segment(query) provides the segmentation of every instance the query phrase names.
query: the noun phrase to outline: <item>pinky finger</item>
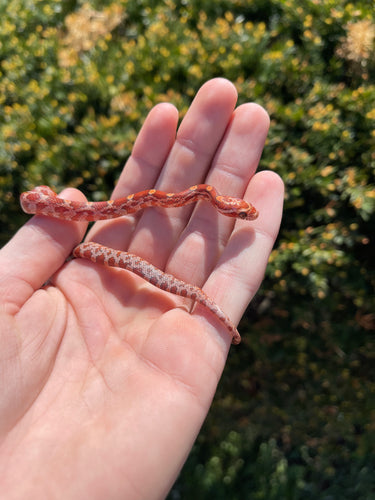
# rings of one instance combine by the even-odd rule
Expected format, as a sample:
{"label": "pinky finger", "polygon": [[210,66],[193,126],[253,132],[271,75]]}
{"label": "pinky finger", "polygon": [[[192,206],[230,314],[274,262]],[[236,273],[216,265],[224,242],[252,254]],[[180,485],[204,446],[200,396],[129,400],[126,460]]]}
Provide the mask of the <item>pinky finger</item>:
{"label": "pinky finger", "polygon": [[253,298],[263,279],[268,260],[279,230],[282,214],[284,191],[283,182],[277,174],[266,170],[255,175],[249,185],[245,198],[253,203],[259,211],[259,217],[252,223],[239,221],[236,225],[231,237],[215,269],[207,281],[204,287],[205,292],[216,301],[228,315],[234,323],[238,323],[252,298]]}

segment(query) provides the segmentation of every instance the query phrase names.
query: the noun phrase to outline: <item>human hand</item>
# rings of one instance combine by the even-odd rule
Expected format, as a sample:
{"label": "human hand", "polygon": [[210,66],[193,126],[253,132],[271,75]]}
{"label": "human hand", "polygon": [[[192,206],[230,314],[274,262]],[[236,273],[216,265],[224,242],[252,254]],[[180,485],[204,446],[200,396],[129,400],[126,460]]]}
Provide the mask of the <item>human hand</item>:
{"label": "human hand", "polygon": [[[37,215],[31,219],[0,252],[1,341],[0,364],[2,390],[0,408],[0,489],[5,498],[95,498],[160,499],[169,491],[191,448],[207,413],[225,362],[231,339],[220,322],[198,304],[190,311],[191,302],[158,290],[130,273],[78,259],[63,263],[83,236],[88,224],[55,220]],[[237,323],[260,284],[280,224],[284,186],[279,177],[270,171],[254,174],[261,154],[269,123],[266,113],[257,105],[245,104],[234,110],[237,97],[234,87],[227,80],[215,79],[206,83],[198,93],[176,134],[178,116],[176,108],[168,104],[156,105],[147,118],[112,196],[116,198],[151,187],[177,191],[202,181],[213,185],[222,193],[245,198],[253,203],[261,214],[255,222],[235,221],[219,215],[207,203],[170,210],[148,209],[142,214],[96,223],[87,237],[110,247],[131,251],[181,279],[199,285]],[[62,196],[76,200],[85,199],[79,191],[67,188]]]}

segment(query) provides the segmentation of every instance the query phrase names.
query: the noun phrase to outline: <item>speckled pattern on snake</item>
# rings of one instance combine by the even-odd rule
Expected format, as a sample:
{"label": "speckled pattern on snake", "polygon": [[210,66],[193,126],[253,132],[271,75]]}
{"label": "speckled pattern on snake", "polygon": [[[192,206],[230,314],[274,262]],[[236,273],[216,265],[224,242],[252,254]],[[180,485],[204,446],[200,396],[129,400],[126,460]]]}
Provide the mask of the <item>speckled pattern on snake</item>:
{"label": "speckled pattern on snake", "polygon": [[[138,212],[147,207],[180,207],[201,200],[209,201],[218,212],[227,216],[249,221],[257,218],[258,212],[251,204],[241,199],[220,195],[213,186],[205,184],[193,186],[178,193],[165,192],[152,189],[139,192],[119,199],[100,202],[82,202],[66,200],[57,196],[55,192],[46,186],[39,186],[30,191],[21,194],[21,206],[26,213],[42,215],[72,221],[91,221],[104,220]],[[124,268],[140,276],[156,287],[176,295],[189,298],[201,304],[211,311],[226,327],[231,335],[233,344],[238,344],[241,338],[236,328],[223,311],[198,287],[178,279],[172,275],[165,273],[143,259],[127,252],[117,250],[92,242],[85,242],[77,246],[73,252],[73,256],[83,258],[109,266]]]}

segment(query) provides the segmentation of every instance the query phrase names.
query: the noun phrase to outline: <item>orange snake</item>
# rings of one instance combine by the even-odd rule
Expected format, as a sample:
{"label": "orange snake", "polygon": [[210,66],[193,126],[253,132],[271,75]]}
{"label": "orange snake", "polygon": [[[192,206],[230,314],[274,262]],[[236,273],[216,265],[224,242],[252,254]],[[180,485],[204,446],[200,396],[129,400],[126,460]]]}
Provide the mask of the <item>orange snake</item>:
{"label": "orange snake", "polygon": [[[30,191],[22,193],[20,198],[22,209],[29,214],[35,214],[73,221],[95,221],[118,217],[136,212],[150,206],[163,207],[179,207],[201,200],[209,201],[221,213],[227,216],[247,220],[253,220],[257,218],[258,212],[252,205],[244,200],[218,194],[215,188],[205,184],[193,186],[179,193],[167,193],[153,189],[143,191],[115,200],[100,202],[82,202],[67,200],[59,197],[48,186],[39,186]],[[76,246],[72,255],[110,266],[124,268],[140,276],[158,288],[183,297],[187,297],[205,306],[225,325],[232,336],[232,344],[238,344],[241,338],[235,326],[220,308],[198,287],[180,280],[173,276],[162,271],[138,256],[125,252],[112,249],[93,242],[86,242]]]}

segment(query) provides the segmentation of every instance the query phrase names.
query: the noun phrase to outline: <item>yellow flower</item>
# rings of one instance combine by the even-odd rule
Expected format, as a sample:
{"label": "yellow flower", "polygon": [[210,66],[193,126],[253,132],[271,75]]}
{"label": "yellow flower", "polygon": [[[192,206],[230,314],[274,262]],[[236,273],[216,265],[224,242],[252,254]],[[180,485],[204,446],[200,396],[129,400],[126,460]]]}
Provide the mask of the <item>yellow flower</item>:
{"label": "yellow flower", "polygon": [[360,20],[362,21],[353,22],[346,25],[347,36],[342,41],[341,47],[339,48],[337,52],[339,56],[350,61],[359,63],[363,61],[367,61],[372,55],[374,50],[375,26],[370,20]]}
{"label": "yellow flower", "polygon": [[99,40],[107,40],[110,33],[114,28],[120,24],[124,17],[123,8],[119,5],[113,4],[102,11],[96,11],[86,2],[79,10],[67,16],[65,22],[67,32],[62,38],[62,45],[78,52],[83,51],[87,51],[93,48]]}
{"label": "yellow flower", "polygon": [[333,166],[329,165],[327,166],[321,170],[321,173],[322,177],[326,177],[332,173],[334,169]]}

